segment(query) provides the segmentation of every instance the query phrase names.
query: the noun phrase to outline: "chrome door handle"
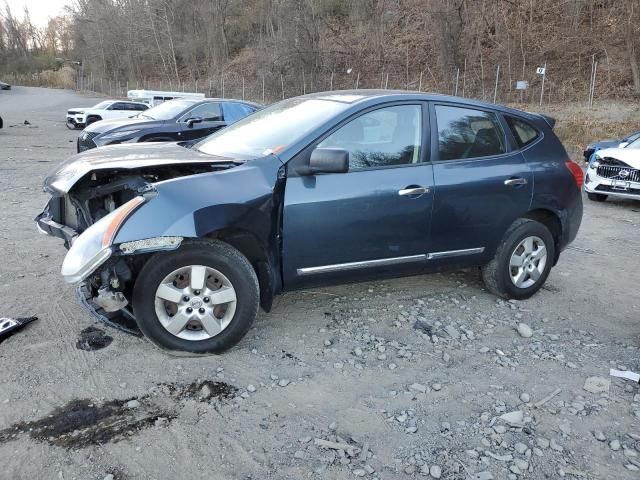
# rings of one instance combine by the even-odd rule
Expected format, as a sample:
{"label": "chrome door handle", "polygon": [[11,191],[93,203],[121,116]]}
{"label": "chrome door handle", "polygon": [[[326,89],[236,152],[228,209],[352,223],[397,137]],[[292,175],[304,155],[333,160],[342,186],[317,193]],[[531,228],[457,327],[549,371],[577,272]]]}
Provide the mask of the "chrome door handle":
{"label": "chrome door handle", "polygon": [[505,179],[504,184],[507,186],[511,186],[526,185],[528,182],[528,180],[524,178],[511,178],[506,180]]}
{"label": "chrome door handle", "polygon": [[407,188],[399,190],[398,193],[401,196],[417,195],[421,195],[429,192],[429,188],[423,187],[410,187],[412,188]]}

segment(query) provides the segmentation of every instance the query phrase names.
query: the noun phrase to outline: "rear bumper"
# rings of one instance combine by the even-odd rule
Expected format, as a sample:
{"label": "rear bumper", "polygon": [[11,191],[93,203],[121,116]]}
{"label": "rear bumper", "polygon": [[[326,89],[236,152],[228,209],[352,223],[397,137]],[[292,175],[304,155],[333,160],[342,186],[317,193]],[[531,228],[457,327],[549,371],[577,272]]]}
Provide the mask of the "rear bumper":
{"label": "rear bumper", "polygon": [[567,210],[567,214],[564,223],[562,237],[560,241],[560,251],[564,250],[567,246],[575,240],[582,222],[583,212],[583,202],[581,192],[577,193],[575,202]]}

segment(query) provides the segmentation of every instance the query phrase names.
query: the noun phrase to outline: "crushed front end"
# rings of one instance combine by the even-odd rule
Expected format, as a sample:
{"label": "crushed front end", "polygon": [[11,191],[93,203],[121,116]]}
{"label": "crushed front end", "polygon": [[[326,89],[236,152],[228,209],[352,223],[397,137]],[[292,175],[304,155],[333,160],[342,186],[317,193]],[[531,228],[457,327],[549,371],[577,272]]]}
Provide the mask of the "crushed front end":
{"label": "crushed front end", "polygon": [[[67,283],[79,284],[78,291],[83,304],[100,320],[114,323],[114,311],[132,320],[133,314],[129,307],[137,274],[152,253],[159,251],[179,248],[183,237],[171,236],[141,239],[116,245],[114,240],[120,228],[129,216],[158,194],[154,184],[165,180],[230,168],[232,164],[217,164],[203,161],[152,164],[147,156],[141,164],[111,160],[88,162],[81,155],[74,160],[63,164],[47,177],[43,189],[52,196],[43,210],[35,219],[38,230],[44,234],[62,239],[68,251],[63,263],[61,272]],[[183,147],[173,147],[183,151]]]}

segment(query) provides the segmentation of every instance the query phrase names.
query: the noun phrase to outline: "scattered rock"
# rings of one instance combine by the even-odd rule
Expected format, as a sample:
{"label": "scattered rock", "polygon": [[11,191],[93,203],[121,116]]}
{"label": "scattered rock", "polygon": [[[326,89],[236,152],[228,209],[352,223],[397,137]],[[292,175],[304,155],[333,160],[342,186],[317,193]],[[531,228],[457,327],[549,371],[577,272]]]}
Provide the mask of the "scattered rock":
{"label": "scattered rock", "polygon": [[408,387],[412,390],[415,390],[419,392],[424,393],[426,392],[427,388],[426,386],[418,383],[414,383]]}
{"label": "scattered rock", "polygon": [[533,336],[533,331],[527,324],[523,323],[519,323],[517,329],[517,330],[521,337],[525,338],[529,338]]}
{"label": "scattered rock", "polygon": [[524,416],[522,411],[518,410],[503,414],[499,418],[507,423],[511,425],[522,425],[524,420]]}
{"label": "scattered rock", "polygon": [[530,395],[527,393],[522,393],[519,398],[524,403],[528,403],[530,400]]}
{"label": "scattered rock", "polygon": [[429,473],[433,479],[438,479],[441,477],[442,473],[441,467],[437,465],[432,465],[429,470]]}
{"label": "scattered rock", "polygon": [[435,383],[431,386],[434,391],[440,391],[442,389],[442,385],[439,383]]}
{"label": "scattered rock", "polygon": [[255,392],[256,392],[256,387],[254,385],[250,384],[247,387],[247,391],[252,393]]}
{"label": "scattered rock", "polygon": [[597,376],[593,376],[587,378],[584,384],[583,389],[591,393],[601,393],[609,391],[610,383],[609,379]]}
{"label": "scattered rock", "polygon": [[281,379],[280,381],[279,379],[278,385],[281,387],[285,387],[289,385],[290,383],[290,381],[286,379]]}
{"label": "scattered rock", "polygon": [[595,439],[601,442],[603,442],[607,439],[602,431],[597,430],[593,432]]}
{"label": "scattered rock", "polygon": [[139,401],[134,399],[132,400],[131,400],[126,403],[126,407],[130,409],[134,409],[139,407],[141,405]]}
{"label": "scattered rock", "polygon": [[616,451],[620,450],[621,446],[620,441],[616,439],[613,439],[609,444],[610,448],[614,451]]}

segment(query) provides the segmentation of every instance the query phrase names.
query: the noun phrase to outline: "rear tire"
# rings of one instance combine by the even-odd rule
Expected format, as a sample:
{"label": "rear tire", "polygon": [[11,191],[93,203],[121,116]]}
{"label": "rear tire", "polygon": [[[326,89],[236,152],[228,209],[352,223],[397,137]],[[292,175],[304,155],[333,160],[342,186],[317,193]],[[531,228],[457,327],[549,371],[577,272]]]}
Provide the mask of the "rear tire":
{"label": "rear tire", "polygon": [[[219,353],[237,344],[251,327],[256,317],[259,304],[259,285],[255,271],[245,256],[228,244],[214,240],[195,240],[185,244],[176,251],[156,254],[148,260],[140,272],[134,286],[132,304],[138,327],[149,339],[162,348],[197,353]],[[178,296],[175,302],[164,300],[173,293],[172,287],[184,292],[188,290],[197,276],[194,269],[207,270],[201,276],[204,282],[203,290],[191,290],[190,297]],[[234,297],[217,302],[215,290],[210,282],[219,282],[208,273],[213,272],[223,280],[219,288],[232,289]],[[186,280],[186,285],[166,282],[177,271],[191,272]],[[183,319],[188,311],[189,321],[182,327],[172,328],[170,322]],[[208,326],[212,319],[219,322],[220,331],[213,332]],[[169,295],[158,295],[161,286],[169,286]],[[207,321],[198,322],[198,310],[206,316]],[[210,306],[215,315],[203,312]],[[222,313],[214,312],[222,305]],[[226,321],[228,308],[232,308]]]}
{"label": "rear tire", "polygon": [[608,196],[609,195],[604,194],[592,193],[588,192],[587,195],[588,199],[594,201],[599,202],[603,202],[607,200]]}
{"label": "rear tire", "polygon": [[540,289],[548,277],[555,255],[555,244],[552,234],[546,226],[536,221],[529,219],[518,219],[510,227],[505,234],[492,260],[486,265],[482,267],[482,278],[488,290],[496,295],[508,299],[525,299],[530,297]]}

